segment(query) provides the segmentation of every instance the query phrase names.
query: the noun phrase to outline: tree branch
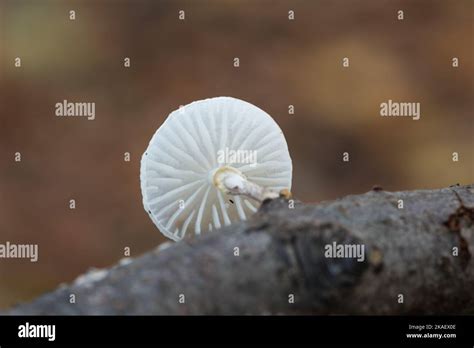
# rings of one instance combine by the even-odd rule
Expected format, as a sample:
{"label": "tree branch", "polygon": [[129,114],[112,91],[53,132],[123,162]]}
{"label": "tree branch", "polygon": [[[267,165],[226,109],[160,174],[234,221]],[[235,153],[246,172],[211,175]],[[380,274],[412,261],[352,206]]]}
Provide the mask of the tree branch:
{"label": "tree branch", "polygon": [[[293,210],[283,198],[264,202],[259,212],[246,222],[238,223],[198,238],[162,246],[136,259],[120,263],[110,269],[94,271],[80,277],[71,285],[62,287],[31,302],[12,309],[6,314],[337,314],[451,314],[474,313],[474,269],[471,254],[474,249],[474,185],[441,189],[400,192],[373,191],[360,195],[352,195],[339,200],[312,205],[296,203]],[[325,248],[334,242],[338,245],[364,245],[365,259],[361,263],[355,258],[325,258]],[[70,294],[76,295],[76,304],[69,303]],[[453,248],[457,248],[459,254],[453,257]],[[185,303],[180,303],[180,294],[184,295]],[[233,255],[238,247],[239,256]]]}

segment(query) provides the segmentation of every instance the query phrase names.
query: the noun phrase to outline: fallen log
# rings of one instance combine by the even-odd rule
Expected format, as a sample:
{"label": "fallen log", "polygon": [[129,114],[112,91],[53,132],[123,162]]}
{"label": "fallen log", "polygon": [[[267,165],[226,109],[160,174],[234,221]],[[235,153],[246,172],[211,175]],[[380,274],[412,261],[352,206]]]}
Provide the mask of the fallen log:
{"label": "fallen log", "polygon": [[[474,270],[472,256],[474,248],[474,184],[434,190],[421,190],[401,192],[385,192],[379,188],[360,195],[353,195],[334,201],[308,205],[282,198],[266,201],[250,220],[232,225],[192,240],[164,244],[140,257],[126,260],[109,269],[90,271],[70,285],[64,286],[29,303],[20,305],[4,313],[13,315],[148,314],[321,314],[474,314]],[[76,303],[71,303],[72,294]]]}

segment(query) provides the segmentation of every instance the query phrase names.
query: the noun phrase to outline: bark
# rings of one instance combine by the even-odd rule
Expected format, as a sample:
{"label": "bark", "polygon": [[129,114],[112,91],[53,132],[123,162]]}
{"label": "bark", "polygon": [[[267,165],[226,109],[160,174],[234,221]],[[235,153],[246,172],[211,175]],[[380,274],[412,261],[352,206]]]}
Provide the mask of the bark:
{"label": "bark", "polygon": [[[385,192],[379,188],[365,194],[348,196],[339,200],[311,205],[296,202],[294,208],[283,198],[265,201],[258,213],[246,222],[238,223],[195,239],[165,244],[136,259],[124,261],[109,269],[92,271],[78,278],[74,283],[42,296],[30,303],[11,309],[7,314],[216,314],[457,314],[474,313],[474,269],[471,255],[474,249],[474,184],[435,190],[421,190],[401,192]],[[333,244],[359,244],[365,247],[365,260],[361,263],[355,258],[325,258],[325,246]],[[76,295],[76,304],[69,303],[70,294]],[[185,303],[180,303],[180,294],[184,295]],[[234,255],[235,247],[239,248],[239,256]],[[403,209],[399,208],[399,200],[403,200]]]}

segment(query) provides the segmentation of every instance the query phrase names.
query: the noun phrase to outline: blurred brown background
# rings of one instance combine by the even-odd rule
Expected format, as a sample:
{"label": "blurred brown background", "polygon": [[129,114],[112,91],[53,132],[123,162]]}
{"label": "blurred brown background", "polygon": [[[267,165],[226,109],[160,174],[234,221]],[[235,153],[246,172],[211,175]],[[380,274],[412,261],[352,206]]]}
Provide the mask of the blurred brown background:
{"label": "blurred brown background", "polygon": [[[293,193],[303,201],[329,200],[348,194],[367,192],[376,183],[388,190],[435,188],[473,182],[473,1],[332,1],[68,1],[0,1],[0,108],[0,243],[39,243],[39,261],[0,259],[0,309],[30,299],[78,276],[89,268],[109,266],[123,257],[124,247],[130,247],[134,257],[165,241],[142,208],[139,180],[139,160],[151,137],[169,113],[181,104],[213,96],[233,96],[253,103],[274,116],[286,135],[294,166]],[[421,120],[379,117],[379,103],[389,100],[421,103]],[[96,119],[55,117],[55,104],[65,99],[74,102],[96,102]],[[69,210],[68,201],[73,197],[77,202],[76,210]],[[131,68],[123,68],[123,57],[131,57]],[[350,57],[350,68],[342,68],[342,57]],[[178,21],[178,10],[185,9],[186,21]],[[452,68],[451,57],[459,57],[460,67]],[[14,57],[22,58],[22,68],[14,68]],[[350,163],[342,162],[342,152],[350,152]],[[454,150],[461,155],[457,164],[450,159]],[[14,152],[22,153],[22,162],[14,163]],[[405,20],[397,21],[398,9],[404,10]],[[295,10],[295,21],[288,21],[288,10]],[[233,68],[233,57],[240,57],[240,68]],[[70,9],[76,10],[76,21],[69,21]],[[295,115],[288,115],[288,104],[295,105]],[[123,155],[130,151],[131,162],[124,162]]]}

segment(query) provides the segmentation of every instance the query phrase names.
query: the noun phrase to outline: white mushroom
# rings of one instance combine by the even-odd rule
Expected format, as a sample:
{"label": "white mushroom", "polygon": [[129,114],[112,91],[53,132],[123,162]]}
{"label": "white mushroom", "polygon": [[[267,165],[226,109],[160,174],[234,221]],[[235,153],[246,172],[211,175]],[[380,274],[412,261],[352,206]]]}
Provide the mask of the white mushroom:
{"label": "white mushroom", "polygon": [[282,189],[291,189],[292,163],[284,136],[278,125],[266,112],[247,102],[229,97],[219,97],[194,102],[172,112],[153,136],[146,151],[142,156],[140,176],[144,207],[155,224],[164,235],[176,241],[182,239],[187,233],[198,234],[230,224],[235,221],[246,219],[257,210],[263,199],[276,197]]}

